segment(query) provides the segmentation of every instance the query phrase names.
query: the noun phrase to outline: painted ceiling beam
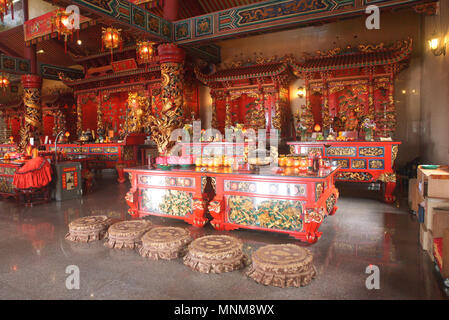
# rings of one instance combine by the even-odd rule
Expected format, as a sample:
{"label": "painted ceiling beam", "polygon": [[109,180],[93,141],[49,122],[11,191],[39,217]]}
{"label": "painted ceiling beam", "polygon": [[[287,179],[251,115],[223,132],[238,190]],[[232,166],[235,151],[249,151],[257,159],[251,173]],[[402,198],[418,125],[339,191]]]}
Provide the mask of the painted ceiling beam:
{"label": "painted ceiling beam", "polygon": [[[31,70],[30,60],[0,54],[0,72],[17,75],[29,74]],[[39,64],[39,74],[42,78],[55,80],[59,80],[58,74],[61,73],[70,78],[79,79],[84,77],[84,72],[81,70],[75,69],[46,64]]]}
{"label": "painted ceiling beam", "polygon": [[119,25],[124,29],[131,32],[135,35],[144,37],[150,40],[164,42],[172,42],[172,23],[126,0],[110,0],[106,1],[90,0],[54,0],[56,1],[44,0],[64,8],[69,5],[77,5],[80,9],[80,14],[90,18],[103,20],[112,24]]}
{"label": "painted ceiling beam", "polygon": [[232,8],[174,22],[174,43],[187,45],[245,36],[251,34],[305,26],[315,23],[322,23],[364,14],[367,6],[376,5],[382,10],[397,8],[410,7],[425,3],[435,2],[438,0],[313,0],[268,0],[263,2]]}
{"label": "painted ceiling beam", "polygon": [[247,36],[252,34],[268,32],[328,22],[363,14],[368,5],[376,5],[382,10],[416,6],[422,4],[436,2],[437,0],[282,0],[270,0],[224,10],[173,22],[168,21],[126,0],[53,0],[52,2],[63,7],[70,4],[80,6],[81,14],[93,19],[99,19],[107,23],[118,25],[136,35],[159,42],[174,42],[195,53],[199,56],[215,62],[220,61],[220,48],[210,43],[216,40]]}

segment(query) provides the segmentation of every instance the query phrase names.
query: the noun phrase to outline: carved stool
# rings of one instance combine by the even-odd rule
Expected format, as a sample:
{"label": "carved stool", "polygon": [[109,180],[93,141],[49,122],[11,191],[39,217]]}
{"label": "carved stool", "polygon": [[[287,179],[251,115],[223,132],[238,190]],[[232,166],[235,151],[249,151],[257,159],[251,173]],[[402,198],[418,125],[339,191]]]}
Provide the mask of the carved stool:
{"label": "carved stool", "polygon": [[99,216],[88,216],[77,219],[69,223],[69,231],[65,237],[67,240],[81,242],[87,242],[99,240],[103,239],[105,235],[110,224],[110,221],[107,216],[101,215]]}
{"label": "carved stool", "polygon": [[188,266],[192,269],[204,273],[218,273],[234,271],[245,266],[247,262],[247,258],[244,254],[242,250],[243,245],[240,240],[229,236],[221,235],[209,235],[196,239],[189,245],[187,254],[184,258],[184,264]]}
{"label": "carved stool", "polygon": [[174,227],[158,227],[150,230],[142,237],[142,244],[138,251],[140,255],[154,260],[163,259],[168,260],[175,259],[185,254],[187,246],[193,239],[188,231],[182,228]]}
{"label": "carved stool", "polygon": [[308,285],[316,275],[316,270],[312,263],[313,257],[309,250],[305,249],[293,244],[282,244],[278,245],[269,245],[259,248],[252,256],[252,262],[246,275],[259,283],[265,285],[269,285],[283,288],[286,287],[298,287]]}
{"label": "carved stool", "polygon": [[124,221],[113,224],[109,228],[106,236],[107,240],[104,245],[110,248],[121,249],[134,249],[140,244],[142,236],[148,231],[152,228],[152,223],[148,221],[142,220],[133,220],[131,221]]}

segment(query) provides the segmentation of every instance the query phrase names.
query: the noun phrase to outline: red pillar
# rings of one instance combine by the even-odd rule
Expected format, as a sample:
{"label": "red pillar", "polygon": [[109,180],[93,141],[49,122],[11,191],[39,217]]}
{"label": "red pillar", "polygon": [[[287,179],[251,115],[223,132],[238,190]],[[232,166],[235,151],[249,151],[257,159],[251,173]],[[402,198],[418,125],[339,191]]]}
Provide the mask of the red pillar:
{"label": "red pillar", "polygon": [[[31,74],[37,74],[37,62],[36,49],[36,45],[26,46],[24,42],[25,49],[24,47],[24,55],[25,59],[30,60]],[[24,22],[25,22],[29,20],[28,0],[23,0],[23,8]]]}
{"label": "red pillar", "polygon": [[185,53],[183,49],[174,44],[166,43],[158,46],[158,54],[161,67],[162,83],[161,82],[162,92],[161,96],[164,104],[164,106],[161,113],[165,114],[171,109],[175,111],[178,116],[182,116],[183,114],[184,77],[184,65]]}
{"label": "red pillar", "polygon": [[178,17],[179,1],[180,0],[165,0],[164,3],[163,14],[163,18],[169,21],[176,21]]}
{"label": "red pillar", "polygon": [[42,79],[36,75],[28,74],[21,77],[23,88],[23,101],[25,110],[24,113],[24,125],[21,130],[21,140],[19,144],[19,150],[23,152],[28,144],[31,137],[33,137],[36,145],[38,146],[42,131],[42,113],[40,91],[41,91]]}

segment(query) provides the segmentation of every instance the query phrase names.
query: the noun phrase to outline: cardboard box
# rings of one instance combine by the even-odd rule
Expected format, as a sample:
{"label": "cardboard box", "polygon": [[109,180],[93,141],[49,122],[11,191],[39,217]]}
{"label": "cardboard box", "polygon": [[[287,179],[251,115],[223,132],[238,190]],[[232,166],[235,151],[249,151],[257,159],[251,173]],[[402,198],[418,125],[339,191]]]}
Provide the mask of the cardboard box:
{"label": "cardboard box", "polygon": [[[408,199],[408,204],[411,210],[416,212],[417,210],[417,204],[418,204],[417,200],[418,190],[417,183],[417,179],[409,179]],[[413,205],[416,204],[416,206]]]}
{"label": "cardboard box", "polygon": [[445,229],[449,229],[449,207],[445,207],[447,208],[435,208],[433,212],[434,212],[434,215],[432,225],[432,232],[434,237],[437,238],[443,237]]}
{"label": "cardboard box", "polygon": [[445,229],[443,237],[443,251],[442,255],[443,267],[441,271],[441,275],[445,278],[449,278],[449,229]]}
{"label": "cardboard box", "polygon": [[433,218],[435,213],[435,209],[440,208],[444,208],[449,207],[449,199],[431,198],[426,198],[425,203],[425,207],[424,222],[426,229],[431,230],[433,230]]}
{"label": "cardboard box", "polygon": [[422,205],[418,205],[418,209],[417,213],[418,221],[420,224],[424,224],[425,222],[425,209]]}
{"label": "cardboard box", "polygon": [[[420,244],[422,249],[426,251],[432,250],[432,246],[433,247],[431,242],[429,242],[429,232],[425,226],[424,224],[420,224]],[[433,238],[432,239],[433,241]]]}
{"label": "cardboard box", "polygon": [[433,234],[431,230],[427,230],[429,231],[426,233],[427,238],[426,240],[426,244],[428,247],[427,253],[431,261],[433,262],[435,258],[434,259],[433,248]]}
{"label": "cardboard box", "polygon": [[441,166],[436,169],[424,169],[418,165],[417,180],[419,192],[422,197],[443,198],[449,198],[449,166]]}

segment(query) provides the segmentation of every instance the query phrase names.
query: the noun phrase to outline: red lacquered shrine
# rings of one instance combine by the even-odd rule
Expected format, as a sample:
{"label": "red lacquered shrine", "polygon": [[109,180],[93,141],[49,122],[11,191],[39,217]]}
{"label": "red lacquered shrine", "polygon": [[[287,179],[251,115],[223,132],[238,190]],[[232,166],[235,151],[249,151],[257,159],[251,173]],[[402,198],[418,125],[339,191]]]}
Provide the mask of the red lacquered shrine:
{"label": "red lacquered shrine", "polygon": [[223,134],[225,129],[240,123],[247,128],[253,128],[257,133],[257,129],[267,129],[267,135],[273,129],[279,130],[281,137],[286,138],[293,136],[292,127],[289,121],[291,117],[288,83],[292,80],[292,75],[288,64],[284,62],[263,62],[247,66],[241,66],[220,70],[207,75],[195,69],[197,78],[203,83],[209,87],[212,100],[212,128],[219,129]]}

